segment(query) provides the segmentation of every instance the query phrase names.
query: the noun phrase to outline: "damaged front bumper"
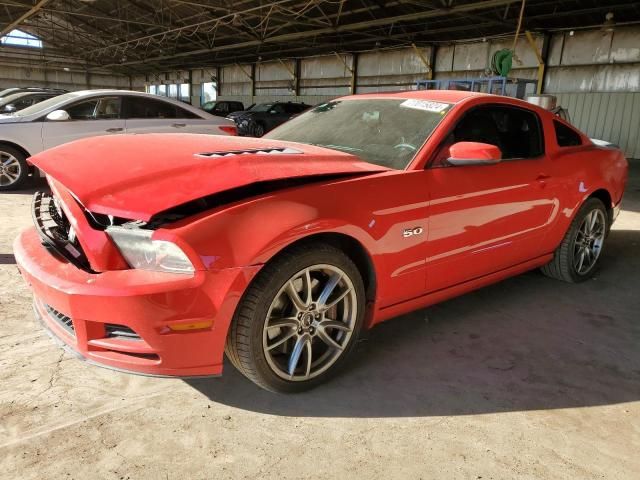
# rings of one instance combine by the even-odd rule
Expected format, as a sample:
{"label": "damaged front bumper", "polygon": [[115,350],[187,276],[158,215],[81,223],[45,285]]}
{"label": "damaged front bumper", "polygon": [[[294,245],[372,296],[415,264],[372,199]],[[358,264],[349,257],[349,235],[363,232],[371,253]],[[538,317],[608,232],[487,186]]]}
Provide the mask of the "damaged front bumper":
{"label": "damaged front bumper", "polygon": [[67,261],[54,255],[43,246],[35,228],[30,228],[21,234],[14,243],[14,253],[20,271],[33,290],[35,312],[51,333],[69,349],[90,362],[115,369],[149,375],[189,377],[219,375],[222,371],[223,352],[228,328],[240,296],[260,267],[255,266],[214,271],[201,270],[188,275],[130,269],[93,273],[84,271]]}

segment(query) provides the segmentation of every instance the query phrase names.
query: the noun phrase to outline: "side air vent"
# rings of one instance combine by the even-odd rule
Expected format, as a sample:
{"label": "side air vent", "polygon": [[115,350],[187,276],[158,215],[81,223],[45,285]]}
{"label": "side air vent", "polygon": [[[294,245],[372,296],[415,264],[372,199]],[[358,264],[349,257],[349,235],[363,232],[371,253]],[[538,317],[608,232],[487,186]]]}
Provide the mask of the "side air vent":
{"label": "side air vent", "polygon": [[261,155],[293,154],[302,154],[302,151],[287,147],[269,147],[261,149],[249,149],[241,150],[223,151],[199,153],[195,154],[197,156],[211,158],[228,157],[238,155],[254,154]]}
{"label": "side air vent", "polygon": [[52,307],[44,303],[44,307],[50,318],[72,335],[75,336],[75,331],[73,323],[70,317],[56,310]]}

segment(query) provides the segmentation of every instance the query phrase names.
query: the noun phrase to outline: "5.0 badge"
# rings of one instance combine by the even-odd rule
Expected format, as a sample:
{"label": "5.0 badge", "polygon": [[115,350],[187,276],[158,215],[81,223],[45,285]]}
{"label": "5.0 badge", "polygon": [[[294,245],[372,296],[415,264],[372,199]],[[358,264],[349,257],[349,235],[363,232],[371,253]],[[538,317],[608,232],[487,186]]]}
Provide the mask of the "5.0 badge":
{"label": "5.0 badge", "polygon": [[403,233],[403,237],[406,238],[422,234],[424,230],[423,229],[422,227],[413,227],[415,228],[404,229]]}

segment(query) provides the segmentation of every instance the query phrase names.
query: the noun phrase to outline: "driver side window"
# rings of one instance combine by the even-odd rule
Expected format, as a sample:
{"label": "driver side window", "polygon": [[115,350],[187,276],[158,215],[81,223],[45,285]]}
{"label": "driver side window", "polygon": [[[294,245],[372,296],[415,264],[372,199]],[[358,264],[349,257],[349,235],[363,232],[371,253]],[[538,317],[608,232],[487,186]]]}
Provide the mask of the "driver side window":
{"label": "driver side window", "polygon": [[464,115],[440,146],[437,153],[432,162],[432,167],[447,166],[446,160],[449,155],[449,148],[455,143],[464,141],[469,142],[478,142],[491,144],[500,148],[503,160],[529,159],[541,156],[544,152],[542,132],[539,118],[534,112],[521,108],[504,105],[490,105],[473,108]]}
{"label": "driver side window", "polygon": [[217,103],[213,109],[214,112],[219,113],[227,113],[228,111],[228,105],[225,103]]}
{"label": "driver side window", "polygon": [[99,97],[77,103],[65,109],[72,120],[96,120],[115,119],[120,118],[120,97]]}
{"label": "driver side window", "polygon": [[92,119],[97,105],[98,103],[98,99],[92,99],[86,101],[80,102],[66,108],[65,109],[69,115],[72,120],[85,120]]}

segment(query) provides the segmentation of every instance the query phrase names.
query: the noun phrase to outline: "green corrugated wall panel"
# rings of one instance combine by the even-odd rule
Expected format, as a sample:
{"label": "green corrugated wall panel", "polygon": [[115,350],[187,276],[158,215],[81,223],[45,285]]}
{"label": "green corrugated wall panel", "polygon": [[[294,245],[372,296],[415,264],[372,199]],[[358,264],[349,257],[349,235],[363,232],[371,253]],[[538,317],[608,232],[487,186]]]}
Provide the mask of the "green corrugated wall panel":
{"label": "green corrugated wall panel", "polygon": [[591,137],[609,141],[617,144],[624,150],[627,157],[634,158],[640,158],[640,92],[612,92],[608,93],[596,92],[586,92],[584,93],[563,93],[557,94],[558,104],[568,109],[573,124]]}

